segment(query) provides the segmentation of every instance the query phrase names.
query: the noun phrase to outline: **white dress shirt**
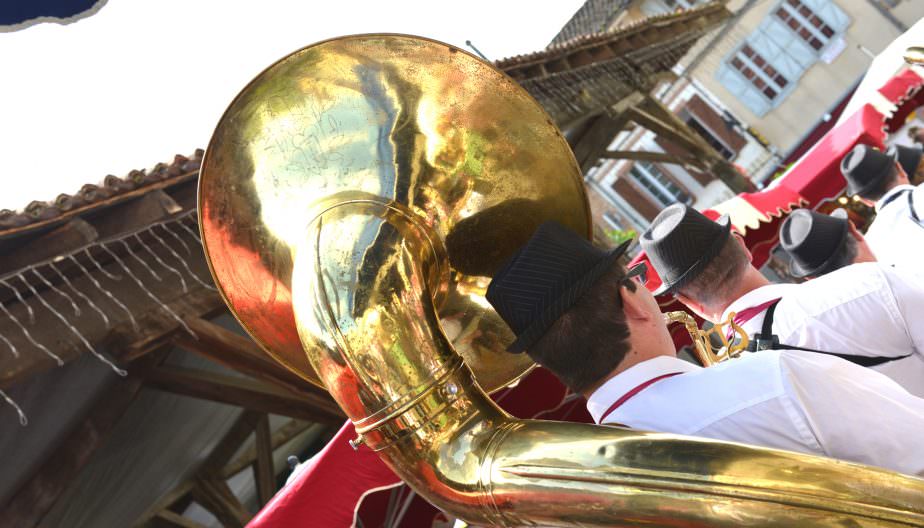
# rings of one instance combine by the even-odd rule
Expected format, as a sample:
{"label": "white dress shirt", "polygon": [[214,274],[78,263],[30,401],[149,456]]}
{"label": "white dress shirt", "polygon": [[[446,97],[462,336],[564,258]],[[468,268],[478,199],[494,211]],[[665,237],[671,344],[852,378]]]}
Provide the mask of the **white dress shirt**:
{"label": "white dress shirt", "polygon": [[[781,344],[844,354],[873,357],[909,357],[887,362],[870,368],[889,376],[914,395],[924,397],[924,276],[880,263],[862,263],[848,266],[801,284],[772,284],[749,292],[731,304],[722,316],[724,320],[731,311],[737,312],[782,297],[775,312],[772,330],[779,338]],[[741,325],[750,337],[760,332],[766,310]]]}
{"label": "white dress shirt", "polygon": [[[766,351],[750,354],[706,368],[670,356],[661,356],[633,366],[609,380],[591,395],[586,406],[596,423],[619,424],[643,430],[698,436],[831,457],[890,469],[912,475],[924,475],[924,400],[913,396],[887,377],[832,356],[791,351]],[[659,380],[634,395],[607,416],[603,416],[613,403],[646,381],[675,371],[681,374]]]}
{"label": "white dress shirt", "polygon": [[920,272],[924,269],[924,228],[916,223],[911,216],[907,195],[897,197],[884,206],[895,194],[911,189],[914,208],[919,218],[924,220],[924,186],[900,185],[888,191],[875,205],[877,215],[864,237],[879,262],[906,268],[911,271]]}

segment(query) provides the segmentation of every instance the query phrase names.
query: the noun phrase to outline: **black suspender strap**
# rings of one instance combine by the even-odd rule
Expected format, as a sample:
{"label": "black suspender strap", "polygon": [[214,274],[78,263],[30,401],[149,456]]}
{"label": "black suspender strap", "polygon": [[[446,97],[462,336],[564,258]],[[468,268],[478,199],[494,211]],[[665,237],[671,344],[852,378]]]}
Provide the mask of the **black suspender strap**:
{"label": "black suspender strap", "polygon": [[[898,192],[897,192],[891,196],[883,202],[879,209],[884,209],[888,205],[901,197],[906,194],[910,194],[911,190],[909,189],[904,189]],[[910,203],[910,196],[909,201]]]}
{"label": "black suspender strap", "polygon": [[878,357],[836,353],[789,345],[780,343],[778,336],[772,333],[772,327],[775,310],[780,301],[778,301],[767,308],[760,334],[754,335],[748,348],[751,351],[792,349],[802,351],[824,354],[841,358],[855,364],[865,367],[872,367],[911,356],[911,354],[895,357]]}
{"label": "black suspender strap", "polygon": [[924,228],[924,223],[919,217],[914,207],[913,194],[912,190],[906,190],[908,205],[910,214],[913,221],[920,227]]}
{"label": "black suspender strap", "polygon": [[914,207],[913,192],[911,189],[904,189],[889,197],[880,207],[879,210],[881,210],[891,203],[904,195],[907,199],[910,216],[913,221],[920,227],[924,228],[924,221],[921,220]]}

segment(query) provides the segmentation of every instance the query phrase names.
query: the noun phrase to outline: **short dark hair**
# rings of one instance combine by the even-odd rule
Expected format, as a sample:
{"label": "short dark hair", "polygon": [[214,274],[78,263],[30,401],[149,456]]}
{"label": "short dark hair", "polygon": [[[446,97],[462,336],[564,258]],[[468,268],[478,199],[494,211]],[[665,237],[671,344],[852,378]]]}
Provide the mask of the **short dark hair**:
{"label": "short dark hair", "polygon": [[827,266],[821,268],[811,275],[818,277],[854,263],[858,253],[858,243],[856,239],[848,233],[844,242],[831,258]]}
{"label": "short dark hair", "polygon": [[872,201],[877,201],[881,199],[883,195],[896,184],[898,177],[898,169],[897,162],[891,164],[888,174],[884,177],[874,186],[870,189],[862,193],[861,196],[866,199]]}
{"label": "short dark hair", "polygon": [[580,393],[591,388],[612,372],[623,360],[629,350],[629,330],[622,307],[620,288],[624,285],[634,292],[636,286],[632,280],[626,280],[626,269],[618,261],[596,281],[549,329],[527,352],[535,362],[553,372],[572,392]]}
{"label": "short dark hair", "polygon": [[704,305],[711,306],[726,300],[723,297],[727,291],[736,284],[743,275],[750,263],[747,254],[735,238],[736,234],[731,234],[728,238],[719,252],[702,270],[699,274],[686,284],[678,288],[677,292]]}

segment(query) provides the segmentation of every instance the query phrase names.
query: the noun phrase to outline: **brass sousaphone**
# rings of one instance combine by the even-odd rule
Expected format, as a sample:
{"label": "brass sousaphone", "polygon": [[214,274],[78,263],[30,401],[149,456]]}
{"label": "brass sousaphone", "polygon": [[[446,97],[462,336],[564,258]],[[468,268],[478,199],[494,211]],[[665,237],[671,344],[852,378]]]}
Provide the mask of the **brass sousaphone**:
{"label": "brass sousaphone", "polygon": [[489,64],[457,48],[423,38],[395,35],[359,35],[321,42],[287,56],[261,73],[238,95],[219,122],[203,162],[200,187],[201,230],[210,265],[227,303],[253,338],[281,363],[327,388],[361,434],[357,441],[372,449],[415,491],[449,514],[479,525],[630,526],[924,526],[924,481],[883,470],[824,458],[708,440],[595,425],[514,419],[497,407],[485,393],[510,383],[530,368],[526,355],[508,355],[502,347],[513,338],[483,297],[490,274],[545,220],[556,219],[582,233],[590,234],[589,210],[579,171],[567,144],[547,115],[523,89]]}

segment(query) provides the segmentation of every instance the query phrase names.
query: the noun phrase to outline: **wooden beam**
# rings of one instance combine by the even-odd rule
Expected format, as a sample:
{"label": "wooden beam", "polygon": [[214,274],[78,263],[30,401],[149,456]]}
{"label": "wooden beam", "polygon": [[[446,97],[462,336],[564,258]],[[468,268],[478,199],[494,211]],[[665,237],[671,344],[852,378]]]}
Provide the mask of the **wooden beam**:
{"label": "wooden beam", "polygon": [[602,154],[601,158],[613,159],[617,159],[654,162],[661,163],[676,164],[686,166],[696,162],[691,158],[681,157],[661,152],[615,150],[617,151],[607,151]]}
{"label": "wooden beam", "polygon": [[204,371],[168,366],[142,370],[139,374],[147,385],[160,390],[237,406],[247,409],[307,420],[321,423],[334,424],[342,423],[343,417],[315,407],[287,391],[271,385],[254,380]]}
{"label": "wooden beam", "polygon": [[190,480],[180,484],[158,499],[156,502],[146,509],[144,513],[136,519],[132,526],[137,527],[145,526],[150,521],[160,512],[164,510],[168,510],[178,501],[189,494],[192,490],[194,483]]}
{"label": "wooden beam", "polygon": [[244,528],[252,516],[249,512],[233,493],[224,480],[208,478],[197,478],[192,493],[195,501],[214,515],[224,527]]}
{"label": "wooden beam", "polygon": [[149,524],[150,528],[206,528],[205,526],[170,510],[162,510],[156,514]]}
{"label": "wooden beam", "polygon": [[687,131],[648,112],[639,107],[632,107],[626,112],[629,119],[659,136],[678,145],[686,150],[697,153],[701,150],[701,147],[696,141],[689,137]]}
{"label": "wooden beam", "polygon": [[256,411],[245,410],[238,418],[212,450],[198,471],[209,476],[215,476],[219,474],[254,430],[254,426],[262,415]]}
{"label": "wooden beam", "polygon": [[305,380],[283,367],[269,356],[252,340],[213,323],[200,318],[192,317],[184,319],[196,335],[196,339],[185,333],[175,333],[171,339],[175,345],[242,373],[280,387],[299,397],[316,408],[322,409],[331,414],[343,416],[343,413],[327,392]]}
{"label": "wooden beam", "polygon": [[275,477],[275,471],[273,465],[273,456],[272,441],[268,415],[264,414],[258,420],[254,431],[255,437],[256,458],[253,467],[258,499],[260,507],[268,503],[276,492]]}
{"label": "wooden beam", "polygon": [[[85,416],[50,453],[44,462],[25,484],[21,487],[0,512],[3,525],[21,527],[31,527],[39,524],[71,482],[77,476],[99,447],[104,444],[109,434],[131,404],[142,386],[140,379],[130,377],[126,379],[118,379],[96,399],[91,409]],[[153,365],[162,360],[162,355],[146,357],[147,365]],[[137,366],[131,365],[127,368],[132,372]]]}
{"label": "wooden beam", "polygon": [[[684,137],[692,142],[692,146],[686,146],[686,150],[690,151],[693,156],[700,160],[699,164],[704,171],[712,173],[736,193],[752,191],[756,189],[753,182],[740,173],[735,166],[723,157],[697,133],[660,101],[647,94],[641,106],[653,116],[682,132]],[[665,139],[671,140],[673,139],[665,135]],[[678,141],[673,142],[683,147]]]}
{"label": "wooden beam", "polygon": [[[326,426],[293,419],[282,426],[272,433],[271,444],[273,452],[310,428],[326,428]],[[235,460],[223,468],[221,472],[223,477],[227,479],[232,477],[241,471],[254,464],[257,457],[256,446],[250,446]]]}

